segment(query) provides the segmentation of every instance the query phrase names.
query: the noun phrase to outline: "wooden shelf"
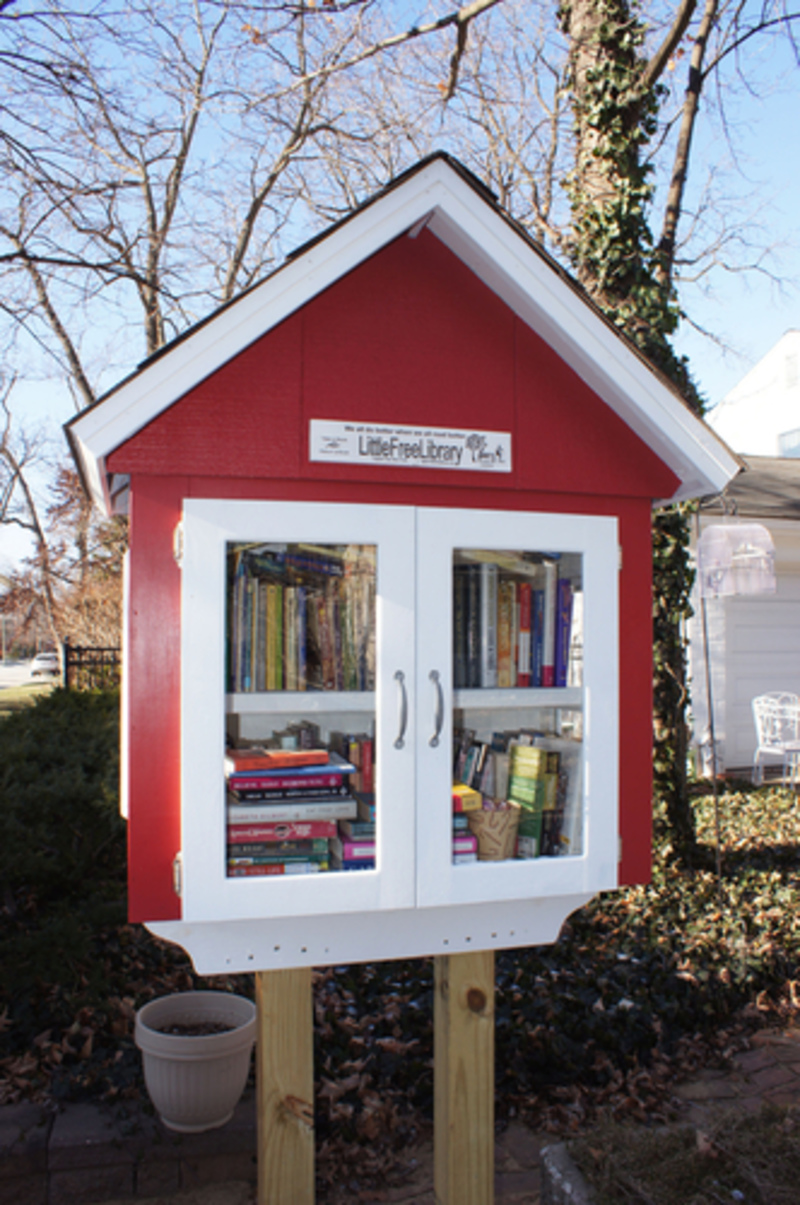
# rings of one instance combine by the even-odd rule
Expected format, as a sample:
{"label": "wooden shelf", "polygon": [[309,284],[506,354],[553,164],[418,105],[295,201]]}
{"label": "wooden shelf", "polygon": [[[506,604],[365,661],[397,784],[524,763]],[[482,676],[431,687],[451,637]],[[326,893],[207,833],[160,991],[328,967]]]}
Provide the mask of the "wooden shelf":
{"label": "wooden shelf", "polygon": [[371,691],[356,692],[334,691],[272,691],[268,692],[257,692],[229,693],[226,697],[226,709],[228,713],[251,714],[255,713],[270,714],[283,714],[288,713],[310,715],[335,712],[352,712],[375,713],[375,693]]}
{"label": "wooden shelf", "polygon": [[548,708],[581,708],[583,704],[583,687],[561,688],[468,689],[454,691],[453,706],[457,708],[486,710],[491,709]]}

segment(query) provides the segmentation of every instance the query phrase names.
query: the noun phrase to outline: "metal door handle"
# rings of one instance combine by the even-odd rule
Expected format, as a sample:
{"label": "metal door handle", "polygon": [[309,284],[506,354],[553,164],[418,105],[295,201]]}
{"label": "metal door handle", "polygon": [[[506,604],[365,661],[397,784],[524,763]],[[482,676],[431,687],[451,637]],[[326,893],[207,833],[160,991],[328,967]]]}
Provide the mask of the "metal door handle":
{"label": "metal door handle", "polygon": [[433,682],[435,687],[437,696],[436,703],[436,708],[434,720],[435,730],[429,741],[429,746],[436,748],[439,744],[439,739],[442,731],[444,719],[444,695],[439,672],[433,669],[429,674],[429,680]]}
{"label": "metal door handle", "polygon": [[399,670],[394,673],[394,678],[398,683],[400,687],[400,697],[399,728],[398,735],[394,743],[394,747],[399,750],[403,748],[405,743],[404,739],[407,725],[408,711],[407,691],[405,684],[405,676],[403,672]]}

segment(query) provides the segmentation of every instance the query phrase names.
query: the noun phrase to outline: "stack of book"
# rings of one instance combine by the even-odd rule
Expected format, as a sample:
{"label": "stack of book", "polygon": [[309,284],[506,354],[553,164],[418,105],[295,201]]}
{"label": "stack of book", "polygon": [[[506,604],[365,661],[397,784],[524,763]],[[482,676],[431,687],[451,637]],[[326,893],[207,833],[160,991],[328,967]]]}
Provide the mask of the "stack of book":
{"label": "stack of book", "polygon": [[334,869],[343,870],[367,870],[375,868],[375,851],[376,831],[374,801],[374,794],[356,791],[357,815],[355,819],[345,819],[338,821],[338,833],[331,843],[331,864]]}
{"label": "stack of book", "polygon": [[528,745],[515,745],[511,751],[510,775],[508,796],[510,800],[519,804],[521,811],[518,834],[517,856],[521,858],[535,858],[543,854],[543,833],[544,815],[548,816],[548,853],[557,841],[556,825],[559,775],[559,753]]}
{"label": "stack of book", "polygon": [[468,813],[482,808],[483,800],[479,792],[461,782],[454,782],[452,789],[452,860],[455,865],[477,861],[477,840],[468,827]]}
{"label": "stack of book", "polygon": [[327,690],[362,691],[374,689],[375,661],[375,595],[376,561],[373,545],[229,545],[228,564],[228,686],[234,692]]}
{"label": "stack of book", "polygon": [[331,868],[331,844],[338,836],[337,822],[356,818],[357,804],[350,787],[350,777],[355,771],[354,765],[329,750],[276,750],[252,749],[228,750],[225,761],[227,792],[227,873],[229,877],[317,873]]}
{"label": "stack of book", "polygon": [[464,792],[466,798],[516,802],[522,808],[516,857],[560,856],[577,851],[580,832],[580,742],[555,738],[523,731],[494,733],[490,741],[479,740],[473,730],[465,729],[454,733],[454,781],[460,785],[453,787],[454,815],[465,809],[457,792]]}
{"label": "stack of book", "polygon": [[454,563],[453,580],[454,679],[455,689],[537,687],[564,687],[568,684],[573,610],[574,583],[561,566],[561,558],[537,553],[497,553],[463,550],[463,558],[475,558],[475,564],[467,559]]}
{"label": "stack of book", "polygon": [[373,795],[374,789],[374,739],[365,733],[353,734],[338,732],[331,732],[328,741],[330,748],[344,759],[356,766],[351,781],[352,790],[359,794]]}

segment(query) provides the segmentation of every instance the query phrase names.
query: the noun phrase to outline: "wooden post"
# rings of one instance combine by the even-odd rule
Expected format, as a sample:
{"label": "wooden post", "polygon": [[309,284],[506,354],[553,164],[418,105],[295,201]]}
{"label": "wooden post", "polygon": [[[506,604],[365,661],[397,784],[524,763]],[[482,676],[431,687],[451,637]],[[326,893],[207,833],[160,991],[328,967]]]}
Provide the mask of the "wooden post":
{"label": "wooden post", "polygon": [[434,1191],[437,1205],[492,1205],[494,1198],[494,951],[480,951],[435,957],[434,1042]]}
{"label": "wooden post", "polygon": [[311,968],[257,972],[256,977],[256,999],[258,1015],[258,1034],[257,1043],[258,1205],[314,1205],[313,1010]]}

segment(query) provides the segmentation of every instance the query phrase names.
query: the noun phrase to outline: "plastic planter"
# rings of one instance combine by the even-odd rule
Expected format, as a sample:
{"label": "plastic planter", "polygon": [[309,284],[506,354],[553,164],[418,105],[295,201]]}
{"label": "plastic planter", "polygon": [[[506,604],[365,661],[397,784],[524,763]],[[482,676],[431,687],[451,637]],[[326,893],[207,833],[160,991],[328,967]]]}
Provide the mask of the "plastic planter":
{"label": "plastic planter", "polygon": [[[223,992],[198,991],[175,994],[151,1001],[137,1012],[135,1024],[135,1042],[142,1052],[146,1088],[165,1127],[182,1132],[200,1132],[222,1126],[229,1120],[246,1084],[256,1032],[256,1008],[249,999]],[[159,1031],[172,1026],[201,1026],[205,1023],[217,1023],[231,1026],[225,1032],[205,1034],[172,1034]]]}

